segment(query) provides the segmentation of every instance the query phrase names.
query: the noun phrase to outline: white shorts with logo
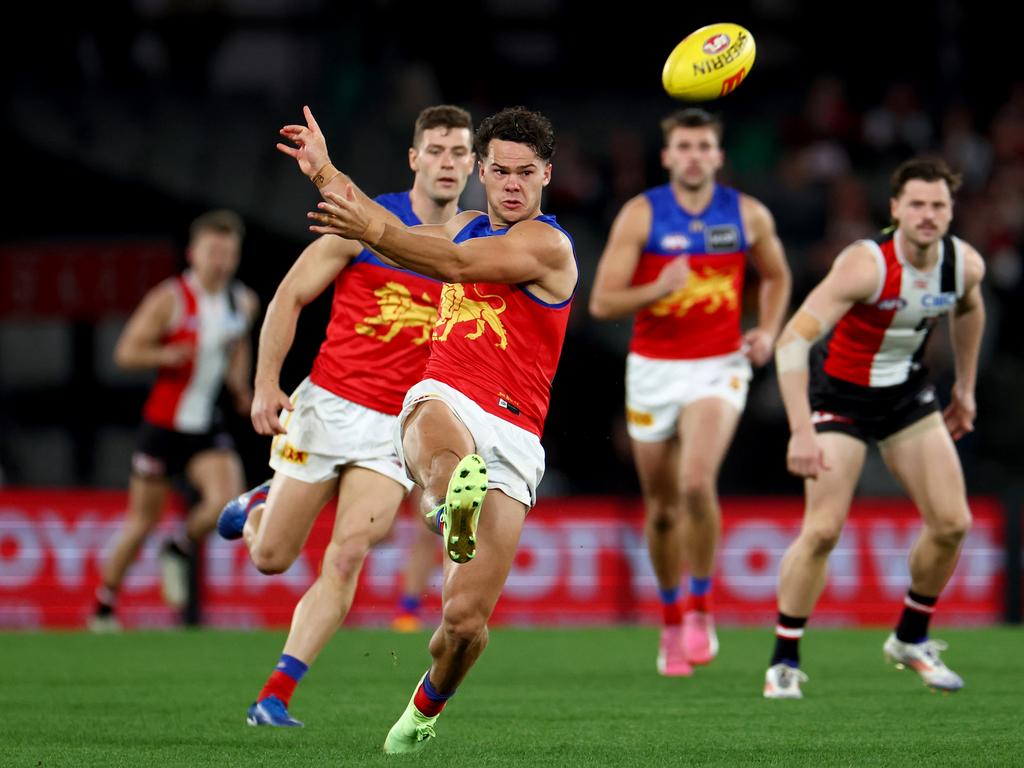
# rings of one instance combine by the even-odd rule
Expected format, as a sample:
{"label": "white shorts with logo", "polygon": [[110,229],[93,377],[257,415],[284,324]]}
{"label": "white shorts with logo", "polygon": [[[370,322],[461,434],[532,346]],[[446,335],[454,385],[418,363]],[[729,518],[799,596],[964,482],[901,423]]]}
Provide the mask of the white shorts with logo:
{"label": "white shorts with logo", "polygon": [[669,439],[677,433],[679,416],[683,408],[697,400],[710,397],[726,400],[740,412],[744,408],[752,372],[749,360],[741,351],[725,355],[689,360],[670,360],[654,359],[631,353],[627,356],[626,373],[626,405],[628,434],[634,439],[643,442],[657,442]]}
{"label": "white shorts with logo", "polygon": [[304,482],[317,483],[337,477],[345,466],[358,466],[377,472],[397,482],[408,492],[414,486],[407,478],[400,460],[394,449],[391,437],[397,418],[347,400],[316,385],[306,378],[292,394],[293,412],[282,411],[280,419],[287,432],[274,438],[271,449],[270,465],[275,471]]}
{"label": "white shorts with logo", "polygon": [[407,394],[394,431],[394,446],[404,465],[402,434],[404,423],[417,405],[425,400],[438,400],[446,405],[471,433],[476,446],[476,451],[485,461],[488,471],[488,489],[497,489],[530,508],[536,503],[536,490],[543,476],[545,465],[545,454],[539,438],[532,433],[485,411],[475,402],[454,388],[436,380],[426,379],[413,386]]}

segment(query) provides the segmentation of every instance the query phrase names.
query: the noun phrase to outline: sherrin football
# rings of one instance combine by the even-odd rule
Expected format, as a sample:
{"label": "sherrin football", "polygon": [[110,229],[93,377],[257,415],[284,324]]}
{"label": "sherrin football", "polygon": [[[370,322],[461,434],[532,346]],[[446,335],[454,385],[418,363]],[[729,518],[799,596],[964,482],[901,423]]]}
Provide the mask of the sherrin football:
{"label": "sherrin football", "polygon": [[717,23],[700,28],[689,35],[678,44],[669,55],[663,67],[662,80],[664,88],[671,97],[687,101],[706,101],[724,96],[736,89],[749,73],[754,63],[756,48],[754,38],[747,29],[735,23]]}

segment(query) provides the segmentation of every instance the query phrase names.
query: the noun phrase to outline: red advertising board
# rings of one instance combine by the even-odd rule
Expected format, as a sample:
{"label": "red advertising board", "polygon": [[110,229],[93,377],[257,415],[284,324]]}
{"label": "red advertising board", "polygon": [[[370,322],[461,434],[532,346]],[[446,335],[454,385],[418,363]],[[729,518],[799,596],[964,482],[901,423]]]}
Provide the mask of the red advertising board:
{"label": "red advertising board", "polygon": [[[642,509],[638,500],[600,497],[544,498],[527,520],[516,561],[493,622],[525,624],[599,624],[655,621],[659,613],[654,582],[642,535]],[[126,496],[121,492],[0,490],[0,627],[83,627],[99,580],[99,565],[122,517]],[[815,613],[814,624],[888,624],[896,618],[907,583],[906,555],[921,523],[910,503],[900,500],[857,500],[840,543],[831,558],[828,585]],[[775,584],[780,558],[799,528],[803,500],[796,498],[724,498],[724,524],[715,583],[716,612],[721,623],[760,624],[772,622],[775,611]],[[209,625],[239,627],[287,626],[295,603],[314,578],[334,520],[329,507],[316,523],[305,551],[287,573],[269,578],[252,567],[242,544],[210,537],[203,556],[203,619]],[[1003,597],[1002,508],[991,498],[972,499],[974,522],[955,575],[941,598],[937,623],[980,624],[999,620]],[[372,552],[365,565],[348,624],[383,624],[389,620],[397,602],[406,547],[419,523],[403,514],[390,539]],[[175,503],[143,551],[124,588],[119,612],[127,626],[166,626],[178,618],[161,603],[156,551],[181,514],[181,503]],[[429,617],[437,617],[440,564],[425,608]]]}
{"label": "red advertising board", "polygon": [[27,243],[0,246],[0,317],[30,318],[53,317],[60,318],[93,319],[113,314],[128,314],[134,309],[146,291],[176,271],[179,258],[171,244],[164,241],[85,241]]}

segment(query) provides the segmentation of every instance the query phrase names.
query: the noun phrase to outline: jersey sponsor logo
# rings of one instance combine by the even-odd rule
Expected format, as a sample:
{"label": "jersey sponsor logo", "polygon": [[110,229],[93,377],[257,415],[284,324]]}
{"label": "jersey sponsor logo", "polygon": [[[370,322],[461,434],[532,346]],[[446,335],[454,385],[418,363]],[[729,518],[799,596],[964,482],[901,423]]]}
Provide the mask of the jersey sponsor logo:
{"label": "jersey sponsor logo", "polygon": [[921,305],[927,309],[948,309],[954,306],[956,302],[956,296],[955,292],[945,292],[937,294],[927,293],[922,296],[921,301]]}
{"label": "jersey sponsor logo", "polygon": [[704,312],[710,314],[718,311],[723,307],[731,311],[738,307],[738,297],[736,289],[736,267],[725,267],[721,269],[706,268],[702,271],[695,268],[690,271],[684,286],[651,306],[650,311],[656,318],[671,315],[682,317],[698,304],[704,304]]}
{"label": "jersey sponsor logo", "polygon": [[498,402],[499,407],[503,408],[507,410],[514,415],[520,415],[521,413],[520,409],[503,398],[499,397]]}
{"label": "jersey sponsor logo", "polygon": [[420,303],[412,295],[408,287],[398,282],[390,281],[374,291],[378,305],[378,315],[365,317],[361,323],[356,323],[354,329],[357,334],[373,337],[384,343],[389,343],[405,328],[420,332],[411,339],[413,344],[420,345],[426,343],[430,337],[431,328],[437,321],[437,311],[429,294],[423,292],[420,297],[425,303]]}
{"label": "jersey sponsor logo", "polygon": [[285,443],[282,448],[281,455],[282,459],[289,462],[299,464],[305,464],[308,460],[309,454],[305,451],[300,451],[289,443]]}
{"label": "jersey sponsor logo", "polygon": [[901,297],[896,297],[882,300],[876,303],[876,308],[881,311],[899,311],[903,309],[907,306],[907,301]]}
{"label": "jersey sponsor logo", "polygon": [[[432,337],[434,342],[446,342],[454,326],[466,323],[475,323],[475,329],[465,335],[465,339],[474,340],[480,338],[488,329],[497,339],[495,346],[503,350],[507,348],[507,335],[503,324],[499,316],[506,310],[506,302],[499,296],[479,293],[474,285],[468,286],[477,297],[472,299],[466,296],[466,286],[462,284],[445,284],[442,290],[440,312]],[[490,299],[497,299],[498,305],[491,305]]]}
{"label": "jersey sponsor logo", "polygon": [[709,227],[705,236],[705,241],[708,253],[733,252],[739,249],[740,242],[739,229],[734,225],[716,225]]}
{"label": "jersey sponsor logo", "polygon": [[631,424],[638,426],[653,426],[653,414],[633,409],[627,406],[626,413],[627,421]]}
{"label": "jersey sponsor logo", "polygon": [[689,248],[690,244],[689,238],[680,233],[672,233],[664,235],[660,242],[660,246],[661,250],[674,252],[679,251],[683,251]]}

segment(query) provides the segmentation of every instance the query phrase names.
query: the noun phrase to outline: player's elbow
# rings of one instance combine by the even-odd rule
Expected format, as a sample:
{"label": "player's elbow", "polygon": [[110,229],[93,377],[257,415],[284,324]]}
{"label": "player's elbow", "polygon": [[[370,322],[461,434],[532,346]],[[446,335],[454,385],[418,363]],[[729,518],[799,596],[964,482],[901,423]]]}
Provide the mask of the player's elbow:
{"label": "player's elbow", "polygon": [[449,283],[460,283],[473,282],[476,278],[472,273],[472,265],[466,254],[461,252],[459,248],[436,262],[437,278]]}
{"label": "player's elbow", "polygon": [[598,320],[606,320],[613,319],[614,315],[608,303],[600,293],[595,292],[591,294],[588,305],[588,309],[591,316]]}
{"label": "player's elbow", "polygon": [[122,340],[118,342],[114,349],[113,358],[115,364],[120,370],[130,371],[143,367],[140,363],[138,355],[134,351],[131,345]]}

